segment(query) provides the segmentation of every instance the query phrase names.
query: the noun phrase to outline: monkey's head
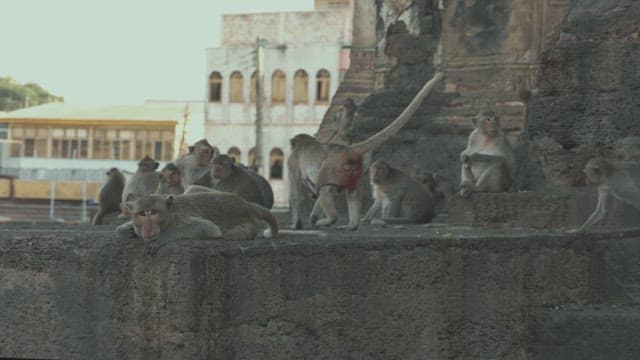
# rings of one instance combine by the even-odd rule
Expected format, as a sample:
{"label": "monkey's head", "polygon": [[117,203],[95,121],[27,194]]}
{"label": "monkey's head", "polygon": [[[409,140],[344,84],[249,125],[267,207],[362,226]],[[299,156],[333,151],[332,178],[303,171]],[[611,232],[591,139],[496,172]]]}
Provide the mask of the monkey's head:
{"label": "monkey's head", "polygon": [[158,194],[149,194],[132,201],[126,202],[125,206],[129,214],[131,214],[135,233],[146,241],[151,240],[156,240],[162,232],[166,230],[168,226],[172,222],[172,218],[176,216],[175,205],[173,196],[166,197]]}
{"label": "monkey's head", "polygon": [[116,175],[120,173],[118,168],[112,167],[108,172],[107,170],[106,175],[110,177]]}
{"label": "monkey's head", "polygon": [[233,173],[235,162],[233,158],[227,155],[222,154],[217,156],[211,163],[211,174],[214,179],[224,179],[228,177]]}
{"label": "monkey's head", "polygon": [[357,108],[354,100],[350,98],[346,98],[343,103],[343,107],[346,112],[350,114],[354,113],[356,109]]}
{"label": "monkey's head", "polygon": [[291,148],[294,149],[297,147],[302,146],[307,143],[313,142],[316,139],[312,136],[307,134],[299,134],[290,139]]}
{"label": "monkey's head", "polygon": [[491,111],[482,111],[471,119],[473,123],[475,128],[482,132],[485,135],[489,137],[495,137],[502,134],[502,129],[500,125],[499,117],[495,113]]}
{"label": "monkey's head", "polygon": [[195,143],[191,146],[189,146],[189,153],[195,155],[200,165],[203,166],[207,165],[211,160],[214,157],[215,151],[214,147],[205,139],[201,139]]}
{"label": "monkey's head", "polygon": [[383,182],[387,177],[389,173],[390,169],[389,165],[383,160],[376,160],[371,164],[369,169],[370,171],[370,178],[371,182],[375,184],[379,184]]}
{"label": "monkey's head", "polygon": [[170,187],[175,187],[181,185],[181,174],[179,169],[176,165],[172,163],[167,163],[161,171],[161,181],[165,183]]}
{"label": "monkey's head", "polygon": [[593,158],[588,161],[583,171],[586,177],[587,183],[593,185],[599,185],[605,182],[612,174],[614,170],[614,166],[607,160],[603,158]]}
{"label": "monkey's head", "polygon": [[138,172],[150,172],[154,171],[159,167],[159,163],[147,155],[142,159],[138,162]]}

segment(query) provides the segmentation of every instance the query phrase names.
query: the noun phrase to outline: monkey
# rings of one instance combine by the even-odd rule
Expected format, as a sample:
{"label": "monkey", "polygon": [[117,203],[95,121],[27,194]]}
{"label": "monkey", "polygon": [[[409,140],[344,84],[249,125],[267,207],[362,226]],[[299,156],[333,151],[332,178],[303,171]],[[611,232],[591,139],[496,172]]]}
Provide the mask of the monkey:
{"label": "monkey", "polygon": [[344,100],[343,107],[338,111],[336,113],[333,120],[338,123],[335,131],[331,136],[327,142],[332,143],[345,144],[349,145],[353,142],[355,135],[355,124],[354,120],[357,107],[353,99],[349,98]]}
{"label": "monkey", "polygon": [[219,155],[211,162],[211,175],[214,183],[212,188],[221,191],[236,193],[244,199],[250,202],[258,204],[268,209],[272,208],[274,199],[271,187],[267,180],[262,177],[258,174],[240,165],[235,164],[233,158],[227,155]]}
{"label": "monkey", "polygon": [[160,173],[161,173],[160,181],[155,193],[160,194],[165,194],[176,195],[184,193],[184,188],[181,182],[181,175],[180,171],[175,164],[171,163],[167,163],[163,168]]}
{"label": "monkey", "polygon": [[148,156],[146,156],[138,162],[138,168],[135,174],[127,182],[122,193],[121,211],[123,216],[127,216],[127,210],[123,205],[125,202],[130,201],[137,197],[155,192],[160,181],[160,174],[156,170],[160,164]]}
{"label": "monkey", "polygon": [[204,240],[222,238],[222,231],[214,222],[198,217],[189,215],[182,207],[186,204],[176,201],[173,195],[165,196],[155,194],[146,195],[126,203],[128,210],[132,217],[131,221],[119,226],[116,230],[120,237],[126,238],[133,233],[149,244],[148,253],[153,254],[170,240],[200,239]]}
{"label": "monkey", "polygon": [[633,161],[614,163],[602,157],[596,157],[588,161],[583,171],[588,184],[597,185],[598,198],[595,210],[588,218],[578,229],[572,230],[572,232],[584,232],[592,226],[605,218],[610,204],[611,197],[628,204],[632,206],[636,209],[640,210],[640,163]]}
{"label": "monkey", "polygon": [[119,170],[119,169],[115,167],[106,172],[107,180],[105,184],[101,187],[98,198],[99,209],[92,221],[92,225],[98,225],[103,223],[104,216],[110,213],[120,212],[120,205],[123,191],[125,184],[125,177]]}
{"label": "monkey", "polygon": [[612,155],[618,160],[626,161],[635,160],[640,160],[640,136],[628,136],[617,141],[614,146],[612,151],[608,155]]}
{"label": "monkey", "polygon": [[474,129],[469,136],[467,148],[460,155],[462,165],[460,191],[460,196],[467,197],[474,192],[501,192],[506,191],[510,188],[512,181],[511,171],[513,167],[514,152],[500,125],[499,118],[494,112],[484,111],[472,118]]}
{"label": "monkey", "polygon": [[[402,171],[391,166],[383,160],[377,160],[371,164],[369,170],[374,202],[362,220],[369,221],[373,224],[399,224],[403,223],[422,224],[431,221],[435,215],[439,197],[426,186],[415,180]],[[380,219],[373,219],[376,213],[382,209],[382,215]]]}
{"label": "monkey", "polygon": [[[290,191],[290,202],[292,217],[292,228],[298,230],[303,228],[300,215],[303,187],[307,188],[316,198],[309,220],[312,226],[331,226],[338,220],[332,193],[339,189],[346,189],[349,220],[347,226],[340,226],[339,229],[356,230],[360,224],[363,167],[364,155],[378,147],[408,122],[423,100],[431,91],[434,86],[444,76],[439,71],[418,93],[404,111],[389,125],[364,141],[348,145],[322,143],[312,136],[307,134],[299,134],[290,139],[291,149],[291,154],[287,161]],[[326,218],[318,220],[317,215],[321,209]]]}
{"label": "monkey", "polygon": [[214,157],[215,153],[215,148],[205,139],[201,139],[189,147],[189,153],[179,158],[175,163],[180,171],[182,184],[185,188],[190,185],[195,184],[205,186],[212,186],[212,180],[210,174],[210,163]]}

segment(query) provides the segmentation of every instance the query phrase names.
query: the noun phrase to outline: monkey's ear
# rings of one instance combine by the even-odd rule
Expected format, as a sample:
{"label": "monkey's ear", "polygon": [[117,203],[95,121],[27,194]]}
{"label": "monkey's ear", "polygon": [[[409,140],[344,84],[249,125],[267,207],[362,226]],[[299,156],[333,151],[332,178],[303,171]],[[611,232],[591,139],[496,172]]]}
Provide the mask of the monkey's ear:
{"label": "monkey's ear", "polygon": [[133,203],[132,201],[128,201],[124,203],[124,207],[129,213],[133,213]]}
{"label": "monkey's ear", "polygon": [[193,153],[193,152],[195,148],[194,146],[188,146],[188,150],[189,154]]}
{"label": "monkey's ear", "polygon": [[169,195],[166,200],[166,205],[168,209],[171,209],[175,204],[174,197],[173,195]]}
{"label": "monkey's ear", "polygon": [[478,116],[473,116],[471,119],[473,125],[476,129],[478,126],[478,121],[480,117]]}

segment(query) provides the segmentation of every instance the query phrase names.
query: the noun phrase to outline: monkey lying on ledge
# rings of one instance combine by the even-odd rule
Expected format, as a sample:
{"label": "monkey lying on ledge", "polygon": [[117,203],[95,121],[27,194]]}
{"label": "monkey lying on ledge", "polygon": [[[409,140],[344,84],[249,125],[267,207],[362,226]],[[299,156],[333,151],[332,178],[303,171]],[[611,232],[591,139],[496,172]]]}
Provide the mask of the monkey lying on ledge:
{"label": "monkey lying on ledge", "polygon": [[258,205],[247,202],[235,194],[221,192],[202,187],[189,187],[184,195],[170,196],[155,194],[147,195],[125,204],[130,211],[132,220],[118,227],[117,232],[122,236],[130,236],[134,234],[148,241],[158,239],[157,247],[174,238],[185,239],[196,239],[223,238],[229,240],[253,240],[257,236],[260,222],[264,220],[270,227],[263,232],[263,236],[269,238],[277,236],[279,230],[279,226],[277,221],[270,211]]}

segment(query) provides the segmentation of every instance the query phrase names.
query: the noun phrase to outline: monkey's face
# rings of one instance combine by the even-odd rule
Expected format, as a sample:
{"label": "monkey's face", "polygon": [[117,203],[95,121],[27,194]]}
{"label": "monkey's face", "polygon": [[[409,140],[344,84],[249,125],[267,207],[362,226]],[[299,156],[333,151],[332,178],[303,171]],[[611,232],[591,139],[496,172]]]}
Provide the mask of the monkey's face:
{"label": "monkey's face", "polygon": [[386,163],[379,161],[375,161],[370,167],[370,176],[371,182],[375,184],[379,184],[383,182],[387,178],[389,171],[388,165]]}
{"label": "monkey's face", "polygon": [[162,181],[166,183],[169,187],[175,187],[180,185],[181,181],[181,177],[179,172],[175,171],[167,170],[163,170],[162,173]]}
{"label": "monkey's face", "polygon": [[201,146],[196,149],[196,155],[198,159],[198,161],[201,165],[205,165],[209,163],[213,157],[214,152],[212,148],[204,146]]}
{"label": "monkey's face", "polygon": [[170,209],[173,205],[173,196],[166,199],[157,195],[149,195],[131,202],[126,203],[126,207],[132,215],[132,219],[135,233],[146,241],[155,240],[159,237],[163,228],[167,221],[168,214]]}
{"label": "monkey's face", "polygon": [[214,160],[212,163],[211,171],[213,178],[218,179],[224,179],[231,175],[232,169],[232,164],[228,161],[220,161]]}
{"label": "monkey's face", "polygon": [[498,135],[500,127],[498,119],[494,117],[485,116],[478,120],[483,133],[490,137],[494,137]]}
{"label": "monkey's face", "polygon": [[594,185],[598,185],[602,183],[603,170],[598,162],[592,160],[588,162],[583,171],[586,177],[587,184]]}

